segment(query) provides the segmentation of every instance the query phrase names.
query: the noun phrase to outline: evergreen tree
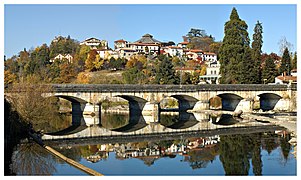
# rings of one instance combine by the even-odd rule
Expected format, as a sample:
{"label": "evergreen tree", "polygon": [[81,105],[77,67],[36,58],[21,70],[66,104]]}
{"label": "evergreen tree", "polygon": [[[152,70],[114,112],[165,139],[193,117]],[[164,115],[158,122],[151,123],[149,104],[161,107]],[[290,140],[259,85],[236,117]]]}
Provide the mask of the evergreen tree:
{"label": "evergreen tree", "polygon": [[171,61],[168,57],[164,56],[162,61],[159,63],[156,69],[156,73],[155,78],[154,80],[156,84],[175,84],[177,82],[175,76],[175,71],[173,65]]}
{"label": "evergreen tree", "polygon": [[[274,61],[271,57],[270,55],[265,62],[265,64],[262,71],[262,76],[263,82],[268,83],[273,83],[275,79],[276,75],[276,69]],[[265,80],[266,78],[266,82]]]}
{"label": "evergreen tree", "polygon": [[260,83],[261,79],[261,68],[260,70],[261,62],[261,56],[262,50],[261,50],[263,43],[263,35],[262,37],[263,29],[261,24],[258,20],[254,28],[254,30],[252,46],[252,60],[254,61],[254,65],[253,70],[254,68],[254,73],[258,75],[254,77],[254,83]]}
{"label": "evergreen tree", "polygon": [[291,70],[291,60],[288,49],[289,48],[285,48],[285,49],[282,56],[281,65],[279,69],[279,72],[280,74],[286,72],[287,75],[289,75]]}
{"label": "evergreen tree", "polygon": [[239,81],[237,81],[241,84],[255,84],[259,82],[258,75],[258,69],[260,69],[256,67],[256,62],[252,59],[251,54],[251,48],[247,47],[243,55],[242,63],[241,61],[238,65],[240,71],[237,72],[240,72],[239,77]]}
{"label": "evergreen tree", "polygon": [[[247,30],[248,26],[244,21],[240,19],[237,12],[235,8],[233,8],[230,16],[230,20],[225,23],[224,30],[225,35],[223,39],[222,45],[219,50],[219,57],[221,65],[220,70],[221,76],[221,80],[220,78],[221,83],[232,84],[240,83],[239,80],[242,73],[240,67],[246,50],[249,46],[250,41],[249,39]],[[251,59],[246,60],[244,61],[251,61]]]}

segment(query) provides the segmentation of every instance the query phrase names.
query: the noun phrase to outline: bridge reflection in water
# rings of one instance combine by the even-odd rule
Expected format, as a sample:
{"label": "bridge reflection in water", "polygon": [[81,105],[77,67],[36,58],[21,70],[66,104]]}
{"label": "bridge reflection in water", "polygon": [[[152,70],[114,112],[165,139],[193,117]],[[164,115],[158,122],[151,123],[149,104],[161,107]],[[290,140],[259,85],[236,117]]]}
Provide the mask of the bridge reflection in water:
{"label": "bridge reflection in water", "polygon": [[[76,139],[100,137],[114,137],[148,135],[160,135],[175,133],[211,132],[214,131],[234,131],[234,129],[244,129],[250,127],[260,129],[272,126],[270,123],[262,123],[250,120],[244,120],[239,118],[235,118],[230,115],[212,116],[207,114],[180,112],[174,112],[172,113],[160,113],[160,122],[150,123],[146,123],[146,118],[150,118],[139,114],[133,114],[129,115],[121,114],[103,114],[102,118],[95,116],[79,116],[77,117],[73,116],[73,121],[72,126],[66,129],[56,132],[44,134],[41,139],[45,140]],[[113,118],[115,123],[114,125],[110,124],[110,120],[112,122]]]}

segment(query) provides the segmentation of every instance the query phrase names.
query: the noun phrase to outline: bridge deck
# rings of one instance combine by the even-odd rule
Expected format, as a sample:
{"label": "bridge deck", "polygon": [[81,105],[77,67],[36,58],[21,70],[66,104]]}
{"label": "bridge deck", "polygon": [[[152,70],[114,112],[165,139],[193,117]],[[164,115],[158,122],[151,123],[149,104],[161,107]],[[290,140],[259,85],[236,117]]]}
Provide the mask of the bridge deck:
{"label": "bridge deck", "polygon": [[[174,92],[185,92],[208,91],[286,91],[288,87],[287,85],[274,85],[252,84],[215,84],[193,85],[181,85],[183,86],[177,85],[140,85],[118,84],[84,84],[86,85],[80,84],[53,84],[51,85],[55,92],[117,92]],[[293,84],[292,89],[297,88]]]}

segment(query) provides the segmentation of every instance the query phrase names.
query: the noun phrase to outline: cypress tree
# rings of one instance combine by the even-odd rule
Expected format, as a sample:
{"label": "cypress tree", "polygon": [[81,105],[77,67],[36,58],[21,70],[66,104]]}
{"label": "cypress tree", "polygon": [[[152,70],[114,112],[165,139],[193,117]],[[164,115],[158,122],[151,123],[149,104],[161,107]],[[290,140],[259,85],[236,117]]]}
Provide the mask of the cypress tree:
{"label": "cypress tree", "polygon": [[[248,27],[245,21],[241,20],[238,15],[237,10],[233,8],[230,16],[230,20],[225,23],[224,30],[225,35],[223,39],[222,45],[219,50],[219,56],[221,65],[220,70],[221,76],[220,83],[231,84],[241,83],[240,80],[243,73],[241,67],[244,65],[242,64],[244,55],[246,50],[249,46],[250,41],[248,35],[247,29]],[[250,61],[250,59],[244,61]]]}
{"label": "cypress tree", "polygon": [[253,83],[260,83],[261,79],[261,68],[260,70],[261,62],[261,56],[262,50],[261,50],[263,43],[263,35],[262,37],[263,29],[261,24],[258,20],[254,28],[254,30],[252,46],[252,60],[254,61],[254,65],[253,70],[254,68],[254,73],[258,75],[254,77],[254,79]]}
{"label": "cypress tree", "polygon": [[286,72],[287,75],[289,75],[291,70],[291,59],[289,53],[288,48],[286,47],[283,54],[281,62],[281,67],[280,65],[279,72],[280,74]]}
{"label": "cypress tree", "polygon": [[239,76],[239,83],[242,84],[254,84],[258,83],[259,79],[258,78],[258,73],[255,61],[252,58],[252,52],[250,47],[246,47],[245,52],[244,51],[242,62],[240,62],[239,66],[241,70]]}

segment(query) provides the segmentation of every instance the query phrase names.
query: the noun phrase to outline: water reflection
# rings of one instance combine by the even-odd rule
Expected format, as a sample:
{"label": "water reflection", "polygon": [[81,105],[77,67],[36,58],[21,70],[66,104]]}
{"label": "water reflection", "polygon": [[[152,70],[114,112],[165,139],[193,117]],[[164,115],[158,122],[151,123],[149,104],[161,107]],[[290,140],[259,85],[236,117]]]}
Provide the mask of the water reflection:
{"label": "water reflection", "polygon": [[56,170],[55,165],[56,164],[55,160],[52,155],[38,145],[34,143],[30,143],[26,144],[20,144],[16,149],[13,154],[12,158],[12,162],[13,162],[11,166],[12,167],[12,171],[18,175],[49,175],[53,174]]}
{"label": "water reflection", "polygon": [[219,116],[210,116],[210,119],[213,124],[220,125],[232,125],[237,123],[241,120],[243,119],[235,117],[234,117],[231,115],[227,114],[223,114]]}
{"label": "water reflection", "polygon": [[[145,141],[137,142],[98,144],[80,145],[64,148],[64,152],[71,150],[77,154],[75,159],[82,158],[89,162],[99,164],[98,167],[110,166],[112,162],[119,161],[131,161],[131,167],[123,166],[121,169],[128,171],[136,166],[140,166],[135,159],[142,161],[145,167],[155,166],[159,166],[165,162],[170,161],[171,172],[176,173],[178,165],[185,169],[182,163],[187,164],[186,168],[194,170],[199,169],[208,169],[208,172],[212,172],[210,164],[217,162],[221,164],[224,170],[224,175],[264,175],[263,170],[263,165],[270,166],[272,165],[267,163],[280,164],[281,168],[286,168],[279,159],[284,159],[288,160],[288,155],[293,156],[289,153],[293,148],[288,145],[289,135],[283,136],[284,132],[279,135],[272,132],[267,133],[261,133],[229,135],[217,135],[213,136],[184,138],[168,140],[155,141],[148,139]],[[278,149],[280,149],[279,157],[272,158],[273,162],[263,162],[262,157],[263,151],[270,151],[270,153]],[[166,173],[155,168],[156,171],[146,168],[148,173],[152,174],[161,175]],[[118,168],[106,173],[101,167],[100,171],[106,175],[118,174]],[[176,163],[173,159],[182,159]],[[108,158],[113,155],[114,157]]]}

